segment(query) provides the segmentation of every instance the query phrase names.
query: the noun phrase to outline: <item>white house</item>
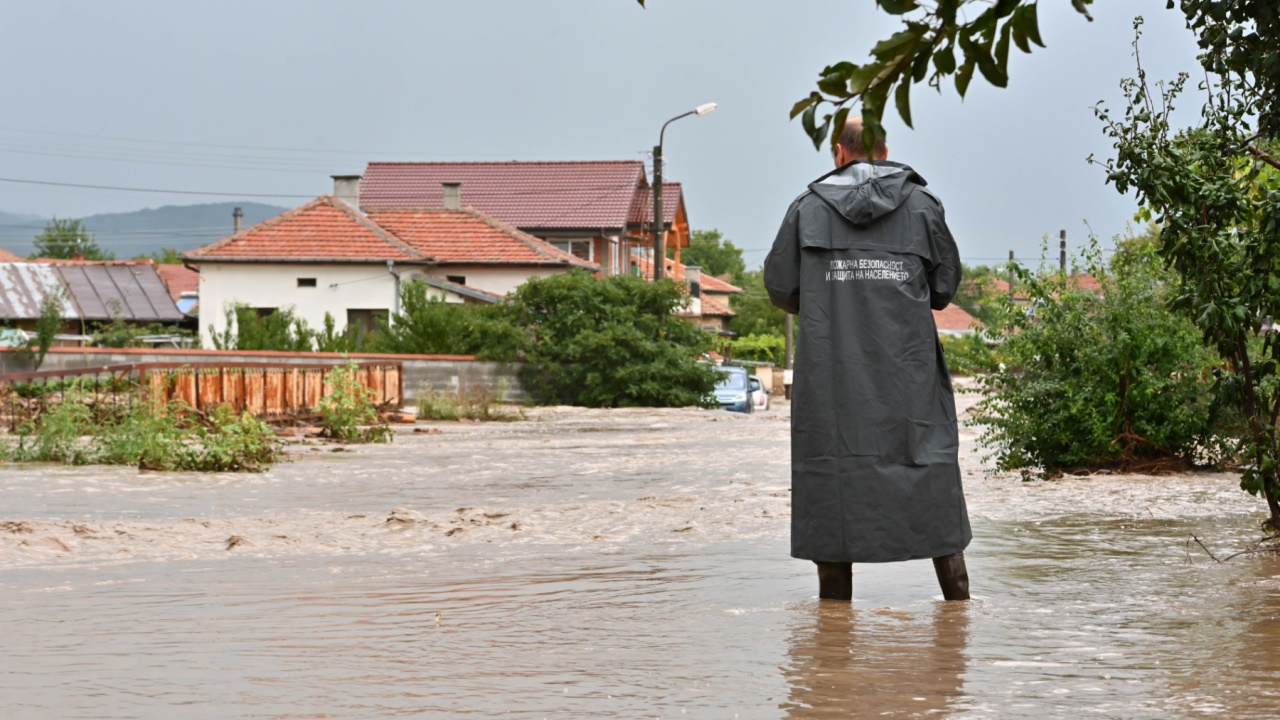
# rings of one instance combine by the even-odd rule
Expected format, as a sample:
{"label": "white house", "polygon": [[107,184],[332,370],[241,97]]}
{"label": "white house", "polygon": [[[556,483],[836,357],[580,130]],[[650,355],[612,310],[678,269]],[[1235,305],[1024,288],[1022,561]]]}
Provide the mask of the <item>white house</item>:
{"label": "white house", "polygon": [[328,194],[256,226],[184,254],[182,259],[199,268],[200,333],[204,344],[226,329],[226,310],[239,303],[265,314],[288,307],[312,328],[323,327],[326,314],[332,316],[340,329],[350,324],[368,329],[398,310],[400,284],[414,279],[426,282],[429,294],[453,302],[496,302],[531,277],[553,275],[577,267],[597,272],[599,267],[474,210],[453,204],[433,209],[382,209],[366,214]]}

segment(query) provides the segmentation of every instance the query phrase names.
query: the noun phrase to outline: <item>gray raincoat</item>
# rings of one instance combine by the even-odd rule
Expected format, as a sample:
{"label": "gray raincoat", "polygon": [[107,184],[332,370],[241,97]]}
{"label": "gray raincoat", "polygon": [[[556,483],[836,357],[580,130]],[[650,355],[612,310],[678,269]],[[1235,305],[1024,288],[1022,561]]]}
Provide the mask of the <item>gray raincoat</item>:
{"label": "gray raincoat", "polygon": [[925,188],[926,181],[906,164],[855,161],[815,181],[789,208],[764,267],[765,284],[773,304],[800,317],[792,397],[792,556],[822,562],[881,562],[938,557],[962,551],[972,539],[957,460],[958,438],[953,392],[931,312],[948,306],[960,280],[960,260],[939,200]]}

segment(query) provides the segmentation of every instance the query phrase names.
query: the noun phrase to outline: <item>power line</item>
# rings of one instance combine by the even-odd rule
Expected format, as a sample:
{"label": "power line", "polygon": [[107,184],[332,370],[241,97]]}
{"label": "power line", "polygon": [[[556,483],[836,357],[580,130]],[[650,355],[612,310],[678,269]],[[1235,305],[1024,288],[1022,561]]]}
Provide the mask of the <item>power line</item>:
{"label": "power line", "polygon": [[250,193],[235,193],[207,191],[173,190],[140,188],[43,181],[24,179],[0,178],[0,182],[92,189],[169,194],[242,197],[295,198],[314,198],[314,195],[280,194]]}

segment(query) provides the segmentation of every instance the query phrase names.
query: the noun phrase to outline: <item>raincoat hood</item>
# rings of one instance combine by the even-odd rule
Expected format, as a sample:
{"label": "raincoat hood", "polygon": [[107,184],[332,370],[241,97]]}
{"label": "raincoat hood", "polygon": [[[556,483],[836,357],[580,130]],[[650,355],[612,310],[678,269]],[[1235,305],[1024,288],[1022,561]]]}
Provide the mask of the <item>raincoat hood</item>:
{"label": "raincoat hood", "polygon": [[894,211],[908,201],[916,188],[927,185],[926,181],[909,166],[899,163],[880,161],[874,164],[861,160],[856,160],[818,179],[808,186],[811,191],[852,223],[859,226],[865,226]]}

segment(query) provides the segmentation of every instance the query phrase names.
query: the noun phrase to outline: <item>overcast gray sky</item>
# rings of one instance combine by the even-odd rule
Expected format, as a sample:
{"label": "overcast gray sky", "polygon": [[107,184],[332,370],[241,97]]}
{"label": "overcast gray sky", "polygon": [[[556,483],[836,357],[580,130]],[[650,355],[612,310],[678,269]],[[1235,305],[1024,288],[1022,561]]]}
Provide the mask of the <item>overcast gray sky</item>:
{"label": "overcast gray sky", "polygon": [[[649,0],[647,11],[631,0],[309,1],[88,1],[7,2],[0,37],[0,179],[227,193],[231,195],[158,194],[0,182],[0,211],[71,217],[168,205],[243,199],[293,206],[331,190],[330,174],[360,172],[369,160],[646,159],[665,119],[705,102],[719,102],[718,112],[671,124],[664,143],[668,178],[683,182],[691,224],[698,229],[719,228],[759,267],[789,201],[831,165],[787,115],[825,65],[841,60],[863,61],[871,45],[899,26],[867,0]],[[1134,75],[1131,22],[1135,14],[1147,16],[1143,63],[1152,78],[1196,71],[1194,39],[1164,0],[1098,0],[1091,24],[1071,10],[1069,0],[1041,0],[1041,33],[1048,47],[1028,56],[1012,51],[1010,88],[996,90],[977,77],[963,103],[950,87],[940,96],[921,86],[913,94],[915,131],[888,117],[891,158],[915,166],[942,198],[966,263],[995,263],[1014,250],[1023,260],[1038,257],[1042,236],[1066,229],[1073,246],[1085,237],[1087,220],[1105,244],[1124,231],[1136,205],[1104,184],[1102,169],[1085,164],[1086,156],[1111,150],[1091,107],[1102,98],[1118,108],[1120,78]]]}

